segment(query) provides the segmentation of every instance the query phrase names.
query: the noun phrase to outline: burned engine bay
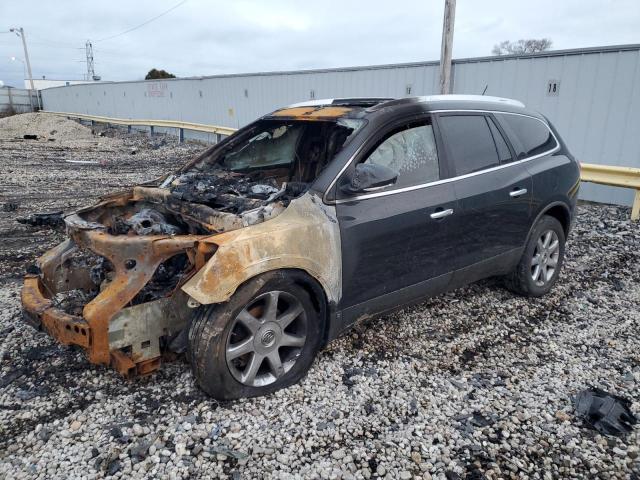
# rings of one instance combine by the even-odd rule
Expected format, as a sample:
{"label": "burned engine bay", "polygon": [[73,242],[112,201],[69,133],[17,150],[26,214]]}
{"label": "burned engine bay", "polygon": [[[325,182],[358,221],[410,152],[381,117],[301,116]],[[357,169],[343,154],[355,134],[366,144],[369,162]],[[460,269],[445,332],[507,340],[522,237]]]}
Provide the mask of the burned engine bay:
{"label": "burned engine bay", "polygon": [[[209,172],[191,171],[174,178],[166,188],[134,187],[133,192],[120,199],[107,200],[106,204],[79,212],[77,217],[67,217],[67,225],[71,231],[75,228],[100,230],[115,237],[210,235],[251,225],[270,219],[282,212],[292,199],[304,193],[309,185],[301,182],[280,182],[274,177],[261,178],[265,172],[257,172],[253,175],[242,175],[219,168],[213,168]],[[68,270],[89,272],[82,288],[57,293],[56,300],[68,314],[81,315],[83,306],[97,295],[113,280],[115,269],[109,260],[86,249],[81,249],[66,260]],[[193,273],[195,265],[185,253],[179,253],[161,262],[150,280],[128,304],[132,306],[168,296]]]}

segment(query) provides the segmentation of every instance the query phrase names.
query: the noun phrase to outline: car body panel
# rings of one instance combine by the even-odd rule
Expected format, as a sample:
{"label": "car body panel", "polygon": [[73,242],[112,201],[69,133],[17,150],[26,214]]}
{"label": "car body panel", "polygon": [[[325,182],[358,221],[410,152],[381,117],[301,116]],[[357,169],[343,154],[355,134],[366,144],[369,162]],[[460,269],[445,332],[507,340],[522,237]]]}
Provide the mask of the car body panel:
{"label": "car body panel", "polygon": [[340,203],[336,207],[341,235],[343,255],[343,300],[340,306],[347,308],[371,299],[447,273],[446,268],[454,258],[450,240],[451,233],[449,218],[433,219],[429,216],[438,209],[456,208],[455,195],[451,184],[443,184],[430,187],[398,193]]}
{"label": "car body panel", "polygon": [[[514,164],[506,167],[456,180],[453,184],[458,202],[458,209],[451,218],[452,230],[457,233],[452,240],[457,246],[455,268],[460,269],[489,258],[496,256],[523,245],[531,225],[532,215],[531,206],[532,178],[523,164]],[[523,189],[528,192],[515,198],[510,196],[511,191]]]}
{"label": "car body panel", "polygon": [[306,192],[302,197],[293,200],[284,212],[272,220],[246,228],[223,233],[209,238],[203,242],[215,244],[217,249],[206,265],[197,272],[181,289],[201,304],[225,302],[243,282],[257,275],[271,270],[292,268],[304,270],[321,284],[330,303],[337,303],[342,296],[342,260],[339,229],[334,207],[323,204],[319,197]]}

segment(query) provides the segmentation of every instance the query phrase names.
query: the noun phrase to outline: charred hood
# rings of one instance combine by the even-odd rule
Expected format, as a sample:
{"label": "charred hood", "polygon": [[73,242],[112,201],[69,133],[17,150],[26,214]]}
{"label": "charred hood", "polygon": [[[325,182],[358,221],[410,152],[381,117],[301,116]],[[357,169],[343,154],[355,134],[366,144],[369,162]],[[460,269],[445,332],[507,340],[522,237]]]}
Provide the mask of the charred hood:
{"label": "charred hood", "polygon": [[213,168],[206,172],[192,170],[175,177],[171,177],[159,187],[137,186],[126,192],[106,197],[97,205],[83,209],[66,217],[65,221],[69,229],[100,229],[112,235],[196,235],[220,233],[255,224],[274,217],[283,211],[291,200],[307,190],[307,184],[299,182],[280,182],[274,177],[263,178],[235,173],[221,168]]}

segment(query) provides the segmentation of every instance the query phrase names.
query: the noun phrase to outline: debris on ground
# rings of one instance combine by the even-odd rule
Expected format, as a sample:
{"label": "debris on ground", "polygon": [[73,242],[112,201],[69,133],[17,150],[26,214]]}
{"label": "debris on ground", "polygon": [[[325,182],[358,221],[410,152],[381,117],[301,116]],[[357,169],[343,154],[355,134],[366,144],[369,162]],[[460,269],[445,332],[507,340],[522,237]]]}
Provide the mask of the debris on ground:
{"label": "debris on ground", "polygon": [[227,445],[223,444],[214,445],[209,447],[209,452],[218,455],[222,455],[234,458],[240,460],[247,458],[248,455],[246,453],[234,450]]}
{"label": "debris on ground", "polygon": [[62,227],[64,224],[63,216],[63,212],[59,211],[60,212],[42,213],[35,213],[30,215],[26,217],[20,217],[16,218],[16,222],[23,224],[38,227],[49,227],[53,228]]}
{"label": "debris on ground", "polygon": [[19,369],[12,370],[5,374],[4,376],[0,377],[0,388],[6,387],[16,380],[23,376],[26,372],[26,368],[17,368]]}
{"label": "debris on ground", "polygon": [[574,401],[576,414],[582,419],[586,425],[605,435],[621,435],[630,433],[638,421],[630,409],[631,401],[622,397],[610,394],[605,391],[598,388],[592,388],[581,391],[576,397]]}
{"label": "debris on ground", "polygon": [[96,165],[100,163],[101,162],[89,160],[80,160],[66,159],[65,162],[67,163],[85,165]]}

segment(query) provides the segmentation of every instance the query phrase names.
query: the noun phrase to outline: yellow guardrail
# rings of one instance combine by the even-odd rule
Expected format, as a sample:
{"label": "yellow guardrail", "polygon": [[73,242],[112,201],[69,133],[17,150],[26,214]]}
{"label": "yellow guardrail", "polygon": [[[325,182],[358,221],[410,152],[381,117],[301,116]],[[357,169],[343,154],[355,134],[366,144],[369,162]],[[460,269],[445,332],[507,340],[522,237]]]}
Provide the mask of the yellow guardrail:
{"label": "yellow guardrail", "polygon": [[590,182],[594,183],[635,189],[635,198],[632,206],[631,219],[636,220],[640,219],[640,168],[612,166],[593,164],[583,164],[581,166],[581,180],[584,182]]}
{"label": "yellow guardrail", "polygon": [[146,119],[127,119],[107,117],[65,112],[44,111],[42,112],[47,113],[95,122],[126,126],[130,129],[134,126],[149,126],[152,134],[154,127],[163,128],[172,128],[178,130],[180,142],[184,140],[184,130],[189,130],[214,134],[219,135],[231,135],[237,130],[229,127],[218,126],[196,123],[168,120]]}

